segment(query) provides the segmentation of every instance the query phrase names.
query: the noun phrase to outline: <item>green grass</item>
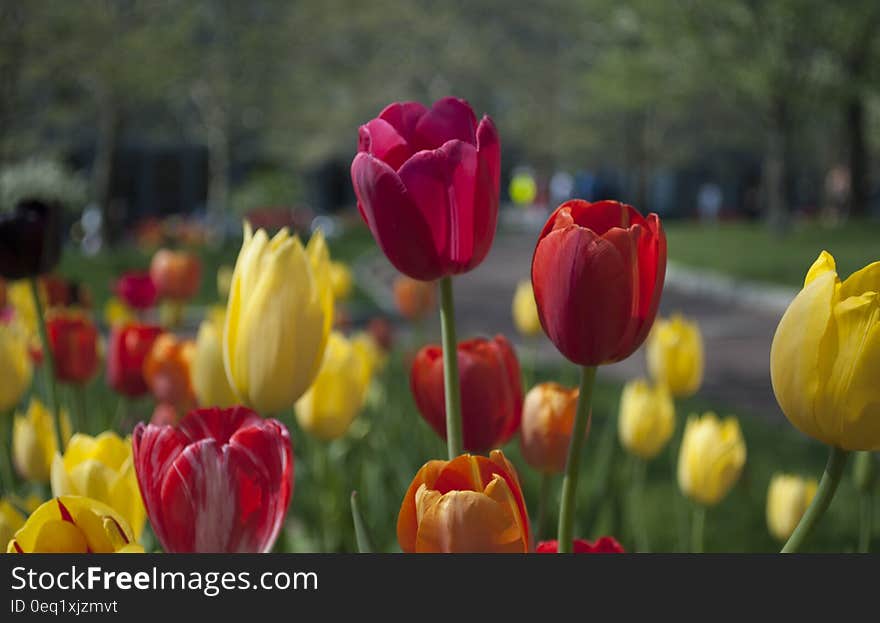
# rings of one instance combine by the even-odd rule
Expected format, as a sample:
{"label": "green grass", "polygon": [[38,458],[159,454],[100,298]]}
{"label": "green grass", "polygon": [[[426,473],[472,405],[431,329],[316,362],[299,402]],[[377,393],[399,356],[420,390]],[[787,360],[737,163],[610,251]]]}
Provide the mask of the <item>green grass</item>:
{"label": "green grass", "polygon": [[791,230],[783,236],[774,235],[763,223],[722,223],[715,226],[708,226],[693,222],[671,222],[664,224],[667,236],[669,260],[693,267],[717,271],[739,278],[793,286],[800,286],[809,267],[823,249],[834,254],[842,278],[872,261],[880,260],[880,223],[873,221],[855,221],[832,227],[815,222],[793,223]]}

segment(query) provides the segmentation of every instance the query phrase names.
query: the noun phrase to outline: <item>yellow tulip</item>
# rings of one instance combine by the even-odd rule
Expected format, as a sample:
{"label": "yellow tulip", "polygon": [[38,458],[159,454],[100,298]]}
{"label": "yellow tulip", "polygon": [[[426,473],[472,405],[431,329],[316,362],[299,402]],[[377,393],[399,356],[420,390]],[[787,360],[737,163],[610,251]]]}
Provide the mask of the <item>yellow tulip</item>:
{"label": "yellow tulip", "polygon": [[512,312],[514,323],[518,332],[524,336],[529,337],[539,335],[542,331],[532,287],[531,281],[527,280],[523,280],[518,283],[512,302]]}
{"label": "yellow tulip", "polygon": [[223,301],[227,300],[230,291],[234,268],[227,265],[223,265],[218,268],[217,275],[217,288],[219,296]]}
{"label": "yellow tulip", "polygon": [[292,406],[312,383],[319,368],[333,320],[333,299],[330,278],[330,258],[323,235],[316,231],[306,247],[284,227],[271,240],[263,229],[254,232],[246,222],[243,244],[236,263],[228,304],[223,340],[224,365],[231,386],[240,402],[264,413],[277,413]]}
{"label": "yellow tulip", "polygon": [[700,504],[711,506],[716,504],[722,500],[739,478],[746,459],[746,447],[738,422],[734,416],[720,420],[715,414],[710,412],[700,417],[693,415],[687,421],[680,450],[678,465],[678,482],[683,493]]}
{"label": "yellow tulip", "polygon": [[101,502],[80,496],[63,496],[47,501],[34,511],[8,544],[7,553],[143,553],[143,548],[137,544],[131,529],[123,516]]}
{"label": "yellow tulip", "polygon": [[771,348],[771,379],[776,399],[786,416],[800,431],[828,445],[845,450],[880,450],[880,316],[880,261],[870,264],[841,282],[836,271],[834,258],[824,250],[808,271],[803,288],[788,307],[777,328]]}
{"label": "yellow tulip", "polygon": [[231,407],[238,402],[227,378],[224,366],[222,342],[225,313],[225,308],[216,308],[211,310],[200,326],[196,340],[194,356],[191,365],[191,372],[192,382],[198,401],[201,406]]}
{"label": "yellow tulip", "polygon": [[364,351],[355,347],[352,343],[339,333],[334,331],[330,336],[321,368],[313,385],[296,404],[295,410],[298,423],[304,429],[321,440],[331,440],[343,436],[363,406],[370,379],[369,369],[370,364]]}
{"label": "yellow tulip", "polygon": [[368,364],[365,368],[367,378],[372,379],[375,373],[383,369],[387,362],[387,355],[371,334],[364,331],[359,331],[353,335],[350,339],[353,348],[361,351],[361,355]]}
{"label": "yellow tulip", "polygon": [[76,433],[68,444],[63,456],[56,454],[51,469],[52,492],[54,496],[77,495],[94,499],[107,505],[123,516],[131,527],[137,540],[140,536],[147,518],[132,460],[131,438],[123,439],[114,432],[106,431],[95,437]]}
{"label": "yellow tulip", "polygon": [[816,492],[818,484],[815,479],[805,479],[798,476],[779,473],[773,476],[768,489],[766,512],[767,523],[770,533],[778,540],[785,541],[790,537],[813,498]]}
{"label": "yellow tulip", "polygon": [[120,299],[112,296],[106,303],[103,310],[105,323],[111,327],[122,326],[127,324],[136,322],[137,317],[134,311],[125,302]]}
{"label": "yellow tulip", "polygon": [[[38,339],[37,315],[30,284],[27,280],[19,280],[10,283],[7,290],[7,299],[16,312],[16,319],[24,329],[29,337],[35,344],[39,344]],[[44,309],[46,308],[47,296],[41,280],[38,284],[38,290]]]}
{"label": "yellow tulip", "polygon": [[28,349],[28,339],[22,328],[17,322],[6,324],[0,322],[0,362],[3,362],[3,372],[0,376],[0,415],[4,414],[18,404],[24,393],[30,386],[32,375],[32,365]]}
{"label": "yellow tulip", "polygon": [[644,460],[651,460],[665,447],[672,435],[675,427],[675,407],[668,389],[662,385],[651,386],[645,379],[640,379],[627,383],[622,391],[618,424],[618,433],[621,444],[630,452]]}
{"label": "yellow tulip", "polygon": [[697,324],[687,320],[678,313],[667,319],[657,319],[647,340],[646,350],[648,369],[655,382],[665,384],[674,397],[687,397],[693,395],[700,388],[703,378],[704,361],[702,336]]}
{"label": "yellow tulip", "polygon": [[[58,450],[54,433],[53,416],[43,403],[36,398],[32,398],[25,415],[15,414],[13,425],[13,462],[18,473],[26,480],[36,482],[45,482],[49,481],[53,458]],[[61,411],[61,427],[62,437],[65,445],[71,436],[71,424],[67,411]]]}
{"label": "yellow tulip", "polygon": [[0,499],[0,547],[5,553],[5,549],[14,535],[24,524],[26,519],[14,506],[4,499]]}
{"label": "yellow tulip", "polygon": [[350,269],[345,263],[333,261],[330,265],[330,276],[332,289],[335,299],[340,300],[347,299],[351,294],[353,287],[353,277]]}

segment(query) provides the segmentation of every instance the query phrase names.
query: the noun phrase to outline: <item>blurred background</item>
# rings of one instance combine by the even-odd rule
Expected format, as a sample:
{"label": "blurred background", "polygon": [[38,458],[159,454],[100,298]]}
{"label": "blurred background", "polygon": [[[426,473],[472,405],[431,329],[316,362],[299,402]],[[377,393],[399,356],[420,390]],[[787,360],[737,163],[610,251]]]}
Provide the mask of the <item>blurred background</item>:
{"label": "blurred background", "polygon": [[[741,416],[750,453],[747,474],[735,494],[748,512],[719,518],[707,537],[719,549],[773,550],[776,546],[762,527],[766,480],[779,467],[818,475],[825,453],[786,426],[769,383],[769,346],[777,322],[821,249],[831,250],[844,277],[880,255],[880,1],[864,0],[831,3],[814,0],[546,0],[529,4],[497,0],[394,1],[81,0],[77,2],[0,0],[0,210],[29,195],[57,199],[67,207],[67,243],[60,273],[89,285],[97,309],[109,299],[115,278],[124,270],[145,268],[159,246],[197,248],[205,270],[194,323],[217,297],[213,276],[220,266],[233,264],[240,244],[242,218],[272,229],[288,224],[304,234],[319,226],[328,234],[333,257],[351,264],[356,286],[346,320],[355,325],[385,313],[406,333],[391,294],[395,275],[359,219],[348,174],[359,128],[391,101],[459,96],[496,121],[502,141],[502,215],[492,252],[480,268],[455,281],[459,335],[515,333],[509,306],[517,281],[527,278],[537,233],[550,211],[569,197],[622,200],[662,216],[669,243],[669,267],[661,314],[680,311],[700,325],[706,345],[706,379],[699,395],[679,405],[680,415],[710,409]],[[350,488],[370,489],[363,503],[393,548],[392,520],[402,488],[426,456],[444,451],[415,413],[405,380],[413,347],[437,336],[436,318],[431,317],[392,359],[388,402],[371,408],[350,436],[331,445],[330,454],[346,457],[357,477],[334,471],[336,491],[313,500],[294,498],[293,522],[332,528],[291,532],[309,548],[352,549],[347,501]],[[592,434],[603,443],[586,451],[598,465],[615,451],[614,421],[621,382],[644,373],[644,355],[602,371]],[[546,339],[520,340],[521,358],[529,380],[552,378],[574,384],[574,374]],[[837,505],[837,518],[826,522],[820,547],[840,551],[856,520],[849,507]],[[668,468],[653,469],[652,523],[668,525]],[[582,521],[583,535],[615,532],[614,508]],[[402,449],[382,467],[372,459],[390,447]],[[312,442],[294,435],[298,456],[308,455]],[[674,549],[674,527],[655,545]],[[590,485],[595,500],[605,491],[599,482]]]}

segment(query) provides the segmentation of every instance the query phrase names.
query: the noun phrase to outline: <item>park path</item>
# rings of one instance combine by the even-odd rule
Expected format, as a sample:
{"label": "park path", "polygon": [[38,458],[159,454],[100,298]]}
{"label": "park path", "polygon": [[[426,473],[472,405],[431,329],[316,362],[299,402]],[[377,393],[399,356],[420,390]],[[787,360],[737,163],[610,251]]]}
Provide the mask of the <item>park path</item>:
{"label": "park path", "polygon": [[[783,417],[774,398],[769,377],[769,350],[773,334],[786,303],[785,292],[768,303],[766,297],[742,296],[723,288],[695,287],[690,271],[678,271],[672,268],[661,300],[660,313],[665,316],[679,311],[698,322],[704,335],[705,347],[705,380],[699,395],[710,403],[716,402],[723,413],[750,413],[781,421]],[[477,269],[455,279],[455,297],[459,339],[481,334],[490,335],[500,332],[519,341],[511,317],[511,301],[517,282],[529,277],[531,256],[537,236],[537,231],[512,231],[501,229],[498,233],[489,255]],[[640,350],[624,362],[602,368],[600,375],[623,382],[646,373],[644,351]],[[551,343],[542,336],[539,340],[538,356],[542,362],[564,361]]]}

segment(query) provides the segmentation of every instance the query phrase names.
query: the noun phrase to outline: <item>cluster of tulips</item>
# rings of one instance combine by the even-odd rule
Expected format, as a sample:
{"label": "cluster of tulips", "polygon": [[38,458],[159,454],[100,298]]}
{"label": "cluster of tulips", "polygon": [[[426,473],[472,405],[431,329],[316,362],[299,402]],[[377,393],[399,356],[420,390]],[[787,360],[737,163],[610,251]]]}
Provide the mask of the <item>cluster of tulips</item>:
{"label": "cluster of tulips", "polygon": [[[224,305],[209,309],[193,341],[172,331],[201,282],[198,261],[186,253],[158,250],[148,272],[123,275],[105,315],[112,326],[106,348],[86,312],[76,302],[46,311],[39,279],[58,264],[60,240],[55,206],[26,201],[0,219],[0,275],[32,295],[5,307],[0,324],[0,411],[13,411],[35,386],[25,415],[15,415],[11,438],[0,439],[20,478],[51,484],[52,500],[15,498],[12,465],[4,457],[6,496],[0,504],[0,537],[12,552],[136,552],[147,520],[164,552],[267,552],[275,546],[293,496],[294,453],[285,419],[292,411],[295,425],[323,442],[342,437],[363,407],[389,344],[383,331],[347,333],[339,330],[337,304],[353,288],[350,270],[332,260],[320,230],[305,245],[285,228],[272,236],[247,224],[236,265],[217,276]],[[393,292],[402,315],[417,322],[439,301],[442,343],[422,345],[411,361],[410,386],[419,414],[447,444],[448,457],[428,457],[402,495],[397,524],[398,543],[403,552],[622,552],[611,535],[592,542],[575,533],[580,465],[591,422],[591,401],[598,367],[626,359],[645,343],[650,379],[635,379],[623,389],[616,432],[634,460],[636,478],[669,443],[679,444],[676,474],[681,491],[693,501],[693,550],[700,551],[706,509],[721,502],[738,479],[746,460],[746,445],[736,418],[692,414],[677,437],[675,400],[695,394],[703,379],[703,342],[696,325],[679,316],[655,322],[666,271],[666,238],[659,218],[616,201],[567,200],[552,213],[539,234],[532,256],[531,280],[518,287],[512,306],[516,325],[524,335],[544,335],[581,372],[578,388],[543,382],[525,392],[517,352],[503,335],[457,339],[452,277],[476,269],[491,249],[498,217],[501,146],[492,118],[478,119],[467,102],[449,96],[427,108],[415,102],[393,103],[359,129],[358,151],[350,168],[358,209],[381,251],[402,275]],[[798,550],[830,503],[849,452],[880,450],[880,262],[839,281],[831,256],[824,252],[809,270],[804,287],[781,320],[771,350],[772,382],[781,409],[797,428],[832,448],[821,483],[779,473],[768,486],[768,525],[789,551]],[[96,436],[85,434],[82,399],[63,409],[55,382],[76,389],[93,377],[105,357],[107,384],[125,400],[151,393],[158,405],[149,423],[138,422],[129,437],[121,437],[118,419]],[[533,524],[516,468],[499,448],[517,436],[525,462],[544,476],[542,501],[555,473],[562,475],[556,539],[544,541],[543,508]],[[369,527],[352,497],[352,511],[360,551],[370,551]],[[158,323],[146,322],[159,299],[169,308]],[[41,388],[32,383],[35,365],[42,365]],[[641,527],[639,549],[647,549],[647,531]]]}

